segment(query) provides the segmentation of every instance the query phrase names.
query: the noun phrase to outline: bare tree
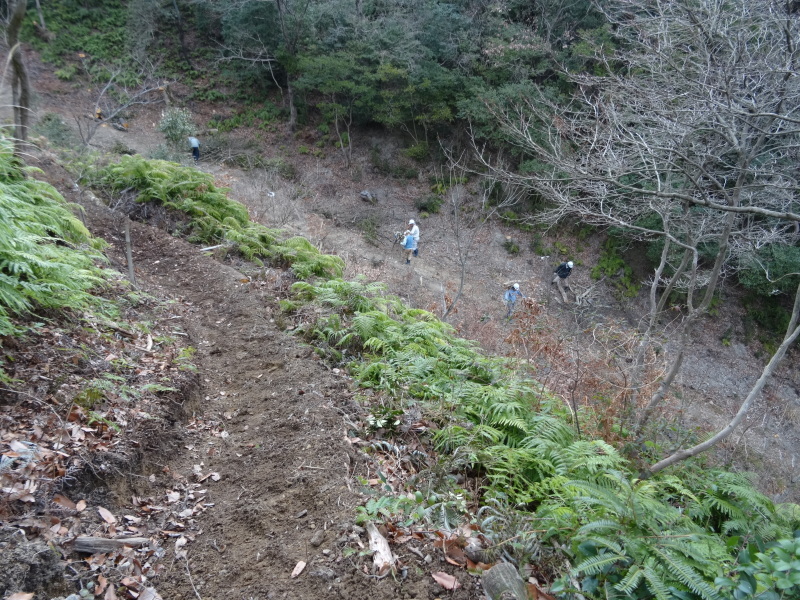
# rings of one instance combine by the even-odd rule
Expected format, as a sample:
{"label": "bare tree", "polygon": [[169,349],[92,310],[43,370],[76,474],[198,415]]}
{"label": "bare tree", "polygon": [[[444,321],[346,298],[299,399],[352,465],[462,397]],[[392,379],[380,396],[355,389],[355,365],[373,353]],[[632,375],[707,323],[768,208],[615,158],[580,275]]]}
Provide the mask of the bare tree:
{"label": "bare tree", "polygon": [[26,0],[16,0],[8,9],[8,20],[6,26],[6,41],[9,48],[9,60],[11,67],[12,102],[15,128],[15,155],[21,154],[27,139],[30,108],[30,83],[25,65],[22,57],[19,39],[19,32],[25,17],[27,4]]}
{"label": "bare tree", "polygon": [[791,346],[800,336],[800,286],[798,286],[792,315],[783,340],[781,344],[770,360],[764,367],[760,376],[750,391],[734,417],[725,427],[708,439],[687,449],[680,449],[649,467],[648,474],[652,475],[678,462],[706,451],[722,440],[728,437],[732,432],[743,420],[752,406],[758,398],[767,380],[771,377]]}
{"label": "bare tree", "polygon": [[681,369],[686,347],[698,318],[706,312],[721,282],[765,244],[797,244],[800,212],[796,163],[800,153],[800,81],[797,62],[800,22],[787,3],[774,0],[736,0],[727,4],[708,0],[667,2],[630,0],[603,2],[607,17],[615,26],[622,50],[613,53],[598,47],[595,59],[607,76],[570,75],[578,90],[569,106],[560,107],[543,96],[513,105],[486,104],[512,142],[541,166],[536,175],[523,176],[483,160],[494,177],[528,187],[553,203],[541,219],[551,224],[567,217],[600,226],[620,228],[633,238],[661,244],[660,260],[649,281],[649,312],[642,323],[638,364],[649,346],[673,292],[679,291],[683,299],[682,318],[673,329],[672,359],[660,385],[637,417],[634,429],[639,436]]}
{"label": "bare tree", "polygon": [[[102,115],[102,118],[92,118],[88,120],[75,116],[79,134],[84,144],[88,146],[100,126],[107,122],[115,123],[133,107],[148,104],[157,104],[163,102],[166,96],[165,91],[172,82],[155,75],[156,69],[151,63],[140,63],[133,79],[138,83],[131,85],[121,82],[122,69],[110,70],[108,78],[95,99],[95,115]],[[126,80],[131,79],[128,72]]]}
{"label": "bare tree", "polygon": [[[455,244],[455,256],[459,271],[459,283],[455,296],[449,304],[445,303],[441,319],[445,321],[453,311],[462,295],[469,271],[468,267],[473,259],[477,240],[486,225],[498,214],[517,204],[525,190],[517,185],[497,182],[484,186],[479,196],[473,197],[464,184],[467,171],[463,164],[467,156],[453,157],[451,154],[447,172],[439,176],[447,189],[445,196],[445,218]],[[491,192],[495,185],[500,187],[500,193],[494,201],[490,198]]]}

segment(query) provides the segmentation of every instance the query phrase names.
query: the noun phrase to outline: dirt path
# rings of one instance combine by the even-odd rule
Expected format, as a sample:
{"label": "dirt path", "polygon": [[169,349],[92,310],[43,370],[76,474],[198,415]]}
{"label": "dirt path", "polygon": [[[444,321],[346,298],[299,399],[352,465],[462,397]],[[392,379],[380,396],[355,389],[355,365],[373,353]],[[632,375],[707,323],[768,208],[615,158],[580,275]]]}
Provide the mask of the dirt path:
{"label": "dirt path", "polygon": [[[137,279],[144,290],[177,299],[182,314],[181,323],[195,349],[201,380],[197,413],[173,432],[173,455],[150,458],[148,487],[138,493],[155,498],[180,491],[185,505],[192,508],[187,496],[205,487],[204,511],[185,519],[183,535],[172,537],[189,541],[184,547],[173,548],[167,543],[166,569],[152,582],[164,598],[275,598],[298,599],[339,597],[353,599],[436,597],[442,591],[429,576],[431,568],[409,552],[400,557],[406,566],[422,565],[405,571],[406,578],[375,578],[370,572],[368,559],[344,551],[347,547],[359,551],[368,545],[364,530],[353,524],[354,510],[364,499],[355,487],[358,477],[369,478],[368,462],[346,439],[345,415],[359,420],[348,377],[323,365],[313,352],[277,327],[272,312],[278,310],[274,290],[289,282],[281,271],[267,270],[267,280],[273,284],[247,282],[247,276],[200,253],[198,248],[151,227],[133,223],[131,229]],[[91,229],[112,243],[111,257],[122,269],[124,249],[116,220],[103,207],[89,206],[88,219]],[[464,587],[451,594],[455,598],[476,598],[476,580],[464,571],[453,571]],[[300,560],[308,564],[298,578],[289,577]]]}

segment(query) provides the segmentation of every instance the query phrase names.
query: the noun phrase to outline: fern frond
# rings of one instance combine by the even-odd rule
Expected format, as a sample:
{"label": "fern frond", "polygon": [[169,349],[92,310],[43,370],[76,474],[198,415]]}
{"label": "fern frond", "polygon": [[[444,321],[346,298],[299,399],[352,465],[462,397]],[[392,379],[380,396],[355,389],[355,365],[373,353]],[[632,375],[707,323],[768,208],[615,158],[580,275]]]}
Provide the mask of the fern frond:
{"label": "fern frond", "polygon": [[573,575],[594,575],[599,573],[619,562],[625,562],[628,558],[623,554],[617,554],[604,552],[589,558],[576,565],[572,570]]}
{"label": "fern frond", "polygon": [[642,572],[644,577],[647,582],[647,587],[657,600],[674,600],[674,595],[670,592],[669,587],[659,572],[654,568],[655,560],[651,558],[645,564]]}
{"label": "fern frond", "polygon": [[701,577],[693,566],[684,558],[674,553],[656,546],[651,550],[661,559],[661,563],[665,569],[677,579],[698,595],[705,600],[722,600],[716,589]]}

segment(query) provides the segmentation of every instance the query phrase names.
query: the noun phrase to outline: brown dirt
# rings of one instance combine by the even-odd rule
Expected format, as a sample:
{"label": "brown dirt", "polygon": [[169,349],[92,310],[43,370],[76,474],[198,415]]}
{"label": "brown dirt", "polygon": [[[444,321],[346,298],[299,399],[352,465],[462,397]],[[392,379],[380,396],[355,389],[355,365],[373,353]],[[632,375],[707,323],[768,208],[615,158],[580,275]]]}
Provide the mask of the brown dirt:
{"label": "brown dirt", "polygon": [[[172,524],[151,518],[150,525],[166,539],[162,570],[150,580],[164,598],[397,598],[480,598],[476,578],[447,564],[427,540],[417,543],[427,563],[402,545],[393,546],[408,570],[394,577],[376,578],[359,552],[367,544],[364,532],[353,525],[355,507],[365,502],[356,481],[371,476],[369,460],[350,443],[348,422],[358,420],[359,409],[348,377],[327,367],[286,331],[276,303],[291,281],[285,273],[267,268],[260,280],[250,279],[249,266],[203,256],[197,248],[150,226],[131,224],[137,277],[144,290],[175,300],[179,320],[197,354],[200,378],[199,407],[184,424],[161,434],[169,438],[161,454],[148,456],[136,490],[127,489],[115,495],[118,512],[135,510],[125,493],[135,492],[138,504],[158,503],[170,492],[180,491],[183,503],[200,482],[207,490],[204,508],[186,519],[179,533],[172,534]],[[297,182],[267,181],[259,188],[253,174],[201,163],[263,222],[305,235],[325,251],[340,254],[347,262],[347,278],[359,274],[386,282],[390,290],[417,306],[440,312],[443,296],[454,294],[458,271],[454,255],[455,241],[445,215],[434,215],[420,223],[423,236],[420,258],[408,268],[390,242],[391,236],[414,214],[413,201],[428,194],[427,178],[402,182],[375,174],[367,150],[373,144],[388,152],[391,140],[363,131],[357,139],[356,169],[345,170],[334,148],[321,160],[297,152],[298,141],[278,133],[263,141],[266,156],[287,155],[300,173]],[[610,307],[582,315],[556,302],[547,278],[558,258],[536,256],[527,246],[527,235],[495,223],[481,234],[462,303],[452,321],[460,331],[493,351],[509,351],[506,339],[513,326],[502,321],[501,282],[514,279],[542,306],[541,323],[555,329],[567,322],[596,319],[612,322],[637,319],[641,306],[620,306],[604,287],[600,303]],[[764,489],[782,499],[798,499],[800,395],[795,364],[788,360],[747,429],[724,450],[732,462],[770,466]],[[683,424],[715,427],[730,416],[740,395],[756,377],[761,363],[743,343],[727,347],[717,342],[728,325],[720,320],[705,322],[680,385],[675,411],[685,410]],[[43,158],[39,165],[62,194],[85,205],[92,231],[110,242],[113,265],[126,272],[119,220],[75,192],[69,176]],[[69,122],[89,104],[86,94],[54,79],[46,68],[35,68],[40,112],[59,111]],[[139,112],[128,133],[101,128],[94,142],[105,149],[118,141],[142,153],[162,142],[154,127],[158,109]],[[570,281],[577,287],[591,285],[588,272],[597,248],[573,240],[574,259],[579,265]],[[356,224],[365,216],[373,216],[379,236],[377,246],[364,242]],[[431,571],[451,571],[463,587],[447,593],[430,577]],[[512,257],[501,247],[507,236],[519,237],[522,254]],[[377,206],[357,199],[363,188],[377,193]],[[289,578],[299,560],[308,563],[300,577]],[[276,200],[267,202],[263,185],[272,185]],[[758,460],[754,463],[750,449],[759,444]],[[219,479],[197,480],[210,473],[219,473]],[[176,549],[173,541],[182,539],[189,543]]]}

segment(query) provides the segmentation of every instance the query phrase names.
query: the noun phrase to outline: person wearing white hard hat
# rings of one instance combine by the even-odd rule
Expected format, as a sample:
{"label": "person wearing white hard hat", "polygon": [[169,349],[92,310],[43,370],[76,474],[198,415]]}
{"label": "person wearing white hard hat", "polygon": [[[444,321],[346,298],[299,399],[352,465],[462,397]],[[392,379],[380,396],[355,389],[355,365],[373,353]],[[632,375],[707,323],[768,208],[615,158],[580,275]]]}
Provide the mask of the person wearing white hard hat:
{"label": "person wearing white hard hat", "polygon": [[558,284],[558,287],[562,294],[564,294],[563,289],[563,281],[570,276],[574,266],[574,264],[571,260],[560,264],[554,271],[554,277],[551,284]]}
{"label": "person wearing white hard hat", "polygon": [[510,319],[514,310],[516,301],[520,297],[524,298],[525,297],[520,290],[520,287],[518,283],[514,283],[504,292],[503,299],[507,309],[506,318]]}
{"label": "person wearing white hard hat", "polygon": [[410,219],[408,223],[408,228],[411,234],[414,239],[414,247],[413,256],[416,257],[418,256],[418,247],[420,235],[420,231],[419,228],[413,219]]}

